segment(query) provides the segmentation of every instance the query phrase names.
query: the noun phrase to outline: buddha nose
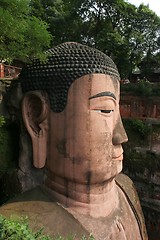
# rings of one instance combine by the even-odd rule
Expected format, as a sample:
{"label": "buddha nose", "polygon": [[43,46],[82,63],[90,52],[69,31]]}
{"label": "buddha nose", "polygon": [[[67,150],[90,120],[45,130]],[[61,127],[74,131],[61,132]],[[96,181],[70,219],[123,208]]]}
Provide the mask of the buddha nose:
{"label": "buddha nose", "polygon": [[118,145],[128,141],[128,138],[122,122],[121,117],[120,117],[114,129],[113,134],[112,141],[113,145]]}

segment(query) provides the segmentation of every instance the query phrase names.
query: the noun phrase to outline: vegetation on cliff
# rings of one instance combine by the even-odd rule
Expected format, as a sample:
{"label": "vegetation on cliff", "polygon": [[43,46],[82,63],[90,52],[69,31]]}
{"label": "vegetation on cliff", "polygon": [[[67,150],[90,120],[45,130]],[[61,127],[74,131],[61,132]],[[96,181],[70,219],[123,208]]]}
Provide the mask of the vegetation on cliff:
{"label": "vegetation on cliff", "polygon": [[48,26],[47,23],[36,17],[30,14],[31,9],[29,5],[30,1],[28,0],[0,0],[0,17],[1,15],[0,24],[1,28],[0,45],[0,60],[4,60],[9,62],[16,59],[23,61],[29,61],[34,58],[44,59],[45,55],[44,54],[44,50],[50,46],[51,34],[47,30]]}
{"label": "vegetation on cliff", "polygon": [[137,119],[123,119],[124,126],[126,130],[129,140],[128,142],[123,145],[124,149],[124,171],[129,171],[129,172],[134,174],[139,173],[144,173],[145,169],[147,169],[151,175],[153,173],[156,171],[160,171],[160,156],[159,152],[155,152],[152,148],[153,142],[156,142],[158,137],[160,134],[160,125],[151,125],[147,123],[144,121]]}
{"label": "vegetation on cliff", "polygon": [[17,127],[15,130],[15,126],[13,126],[10,122],[6,121],[4,117],[2,116],[0,116],[0,179],[6,171],[7,169],[12,168],[15,164],[15,162],[19,160],[17,160],[18,157],[17,144],[20,144],[16,141],[18,141],[18,134]]}
{"label": "vegetation on cliff", "polygon": [[[3,240],[46,240],[74,240],[77,238],[73,236],[70,236],[66,238],[59,236],[52,238],[47,235],[43,234],[44,228],[41,229],[35,232],[36,231],[31,230],[31,229],[29,225],[28,219],[27,217],[23,218],[18,218],[13,217],[7,218],[1,215],[0,216],[0,239]],[[87,239],[84,235],[81,240],[93,240],[95,239],[91,236],[88,238]]]}
{"label": "vegetation on cliff", "polygon": [[123,84],[122,83],[121,88],[122,95],[126,95],[127,94],[136,96],[147,97],[153,96],[158,97],[160,97],[160,84],[156,83],[152,83],[143,79],[142,79],[137,83],[136,84],[134,83]]}
{"label": "vegetation on cliff", "polygon": [[3,116],[0,116],[0,127],[1,127],[5,124],[5,120]]}

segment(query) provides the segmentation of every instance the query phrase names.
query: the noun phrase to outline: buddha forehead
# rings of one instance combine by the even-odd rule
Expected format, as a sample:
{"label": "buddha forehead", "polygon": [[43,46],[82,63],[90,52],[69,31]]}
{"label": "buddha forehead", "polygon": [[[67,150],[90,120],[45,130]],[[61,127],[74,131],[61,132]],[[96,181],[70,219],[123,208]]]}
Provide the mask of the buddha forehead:
{"label": "buddha forehead", "polygon": [[85,75],[93,73],[99,73],[109,75],[113,79],[113,83],[119,81],[119,74],[116,66],[112,60],[107,55],[96,49],[78,43],[70,42],[68,43],[64,43],[51,49],[47,50],[48,57],[47,62],[43,63],[38,60],[35,60],[30,64],[23,69],[20,75],[20,78],[23,92],[38,90],[43,90],[47,92],[49,97],[51,108],[54,112],[60,112],[64,110],[67,101],[68,91],[72,83],[77,79]]}

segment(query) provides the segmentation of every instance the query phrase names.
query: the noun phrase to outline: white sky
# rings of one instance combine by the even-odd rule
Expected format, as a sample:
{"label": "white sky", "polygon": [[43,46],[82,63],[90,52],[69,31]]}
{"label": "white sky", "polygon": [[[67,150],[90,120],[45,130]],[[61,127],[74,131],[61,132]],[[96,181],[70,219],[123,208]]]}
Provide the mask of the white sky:
{"label": "white sky", "polygon": [[138,6],[142,3],[146,4],[145,5],[149,4],[149,8],[152,10],[160,17],[160,0],[126,0],[126,2],[128,2],[137,6]]}

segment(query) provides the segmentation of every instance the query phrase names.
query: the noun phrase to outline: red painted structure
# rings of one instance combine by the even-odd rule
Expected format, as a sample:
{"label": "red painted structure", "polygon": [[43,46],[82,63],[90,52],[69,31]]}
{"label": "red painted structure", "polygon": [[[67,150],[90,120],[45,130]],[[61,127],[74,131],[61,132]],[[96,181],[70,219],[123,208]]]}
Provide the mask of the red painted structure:
{"label": "red painted structure", "polygon": [[152,99],[139,96],[140,97],[134,96],[123,96],[122,94],[120,104],[120,110],[122,118],[136,118],[141,119],[152,118],[159,119],[160,121],[160,97],[152,97]]}
{"label": "red painted structure", "polygon": [[10,79],[18,77],[19,74],[21,70],[21,68],[19,67],[8,65],[1,63],[0,64],[0,78],[8,78]]}

